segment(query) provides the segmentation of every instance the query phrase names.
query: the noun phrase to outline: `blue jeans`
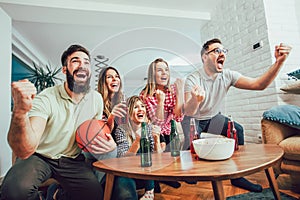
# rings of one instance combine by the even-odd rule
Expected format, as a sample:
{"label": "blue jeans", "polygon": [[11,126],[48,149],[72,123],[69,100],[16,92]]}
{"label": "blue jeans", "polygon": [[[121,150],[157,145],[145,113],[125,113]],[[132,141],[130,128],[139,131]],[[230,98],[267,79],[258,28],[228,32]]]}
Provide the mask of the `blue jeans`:
{"label": "blue jeans", "polygon": [[[197,131],[198,133],[205,132],[216,134],[220,134],[226,136],[227,136],[227,129],[228,117],[225,116],[220,114],[217,114],[217,115],[207,120],[195,120]],[[187,116],[186,115],[181,123],[184,134],[184,138],[183,150],[185,150],[189,149],[190,144],[189,140],[190,136],[189,135],[190,125],[190,121],[191,117]],[[234,120],[234,125],[237,132],[238,140],[238,144],[240,145],[244,145],[244,130],[242,126]]]}
{"label": "blue jeans", "polygon": [[145,188],[145,192],[154,188],[154,181],[152,180],[145,180],[135,179],[124,177],[122,177],[116,176],[114,182],[113,194],[111,199],[114,200],[131,200],[138,199],[138,196],[136,190],[139,189]]}
{"label": "blue jeans", "polygon": [[[92,163],[98,160],[103,160],[111,158],[116,158],[117,156],[117,147],[116,149],[112,151],[105,154],[96,154],[96,155],[89,152],[83,152],[83,153],[86,158],[88,163],[90,163],[91,166],[92,164]],[[105,173],[95,169],[93,169],[94,172],[97,177],[97,178],[100,183],[104,180],[102,180],[105,174]]]}
{"label": "blue jeans", "polygon": [[103,198],[103,190],[92,170],[85,162],[85,157],[81,154],[75,159],[63,157],[59,159],[50,159],[37,154],[35,154],[24,160],[17,159],[15,164],[9,170],[4,178],[1,188],[1,200],[39,200],[38,188],[43,182],[51,177],[55,178],[59,182],[66,194],[65,199],[75,200],[90,199],[98,200]]}
{"label": "blue jeans", "polygon": [[[137,193],[136,190],[138,189],[145,188],[146,191],[154,188],[154,181],[150,180],[144,180],[134,179],[123,177],[116,176],[114,182],[114,186],[113,190],[112,199],[117,200],[129,200],[138,199]],[[101,160],[118,157],[117,156],[117,149],[115,149],[115,150],[106,154],[96,155],[92,154],[88,152],[84,152],[84,154],[89,163],[91,163],[91,164],[97,160]],[[95,169],[94,172],[96,175],[99,182],[104,186],[105,184],[105,173]]]}

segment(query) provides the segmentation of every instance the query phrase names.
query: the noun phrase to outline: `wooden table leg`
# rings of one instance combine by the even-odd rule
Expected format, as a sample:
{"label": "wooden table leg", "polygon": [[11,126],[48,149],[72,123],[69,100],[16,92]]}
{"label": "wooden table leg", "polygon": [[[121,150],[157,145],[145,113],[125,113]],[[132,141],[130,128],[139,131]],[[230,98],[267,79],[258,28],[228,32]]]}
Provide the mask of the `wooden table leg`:
{"label": "wooden table leg", "polygon": [[104,193],[104,200],[110,200],[111,198],[112,192],[114,181],[114,175],[107,173],[106,176],[105,190]]}
{"label": "wooden table leg", "polygon": [[215,200],[225,200],[224,190],[223,188],[222,181],[212,181],[212,185],[214,194]]}
{"label": "wooden table leg", "polygon": [[281,200],[281,198],[277,182],[275,178],[274,172],[272,167],[265,169],[265,173],[269,182],[269,184],[275,198],[275,200]]}

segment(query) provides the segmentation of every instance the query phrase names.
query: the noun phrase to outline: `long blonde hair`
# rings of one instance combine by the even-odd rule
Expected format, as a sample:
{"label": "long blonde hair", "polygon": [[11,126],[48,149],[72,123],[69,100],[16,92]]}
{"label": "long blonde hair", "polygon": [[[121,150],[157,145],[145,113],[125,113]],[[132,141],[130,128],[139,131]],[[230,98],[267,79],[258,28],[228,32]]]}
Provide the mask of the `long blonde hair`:
{"label": "long blonde hair", "polygon": [[[151,63],[148,68],[148,74],[147,83],[142,92],[144,98],[148,96],[153,96],[154,93],[156,89],[156,84],[157,82],[155,76],[156,68],[156,64],[160,62],[162,62],[166,64],[169,69],[169,66],[167,62],[161,58],[157,58],[152,62]],[[170,89],[170,76],[166,87],[166,89]]]}
{"label": "long blonde hair", "polygon": [[[128,115],[129,121],[127,125],[131,132],[127,131],[126,132],[127,138],[129,138],[131,143],[132,141],[133,143],[133,138],[131,134],[131,133],[133,130],[131,124],[131,117],[133,113],[134,107],[136,103],[137,102],[139,101],[143,103],[144,104],[142,100],[139,96],[134,95],[127,99],[126,103],[128,108]],[[146,114],[145,113],[144,122],[148,123],[150,122],[149,119],[148,119]]]}
{"label": "long blonde hair", "polygon": [[[115,67],[110,66],[101,70],[98,77],[98,92],[102,95],[103,99],[104,108],[103,112],[107,115],[107,117],[109,116],[112,110],[113,106],[121,102],[123,94],[122,93],[122,82],[121,77],[119,73]],[[106,74],[109,69],[113,70],[119,75],[120,79],[120,86],[119,91],[112,95],[112,92],[109,91],[106,81]]]}

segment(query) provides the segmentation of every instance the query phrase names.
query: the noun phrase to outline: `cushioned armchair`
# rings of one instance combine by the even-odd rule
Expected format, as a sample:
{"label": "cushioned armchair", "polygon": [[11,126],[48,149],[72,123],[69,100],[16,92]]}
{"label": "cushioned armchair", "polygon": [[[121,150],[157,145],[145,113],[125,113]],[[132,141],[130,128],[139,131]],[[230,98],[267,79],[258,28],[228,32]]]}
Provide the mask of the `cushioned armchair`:
{"label": "cushioned armchair", "polygon": [[270,144],[278,144],[284,151],[284,155],[282,161],[277,164],[274,169],[276,175],[287,174],[289,175],[292,186],[292,190],[296,192],[300,192],[300,125],[300,108],[295,106],[287,105],[273,107],[264,113],[261,121],[262,135],[263,143]]}

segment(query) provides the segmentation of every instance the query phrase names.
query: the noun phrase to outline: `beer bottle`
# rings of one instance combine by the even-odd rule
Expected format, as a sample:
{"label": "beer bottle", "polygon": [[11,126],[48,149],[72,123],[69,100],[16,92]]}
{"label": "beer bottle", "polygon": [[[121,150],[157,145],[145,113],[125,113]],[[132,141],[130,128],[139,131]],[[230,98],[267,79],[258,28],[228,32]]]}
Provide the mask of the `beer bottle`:
{"label": "beer bottle", "polygon": [[141,167],[148,167],[152,166],[152,158],[151,153],[150,142],[148,133],[146,125],[146,122],[142,122],[142,126],[140,142],[140,151],[141,163]]}
{"label": "beer bottle", "polygon": [[176,126],[175,120],[171,120],[171,127],[170,140],[170,144],[171,156],[174,157],[179,156],[180,154],[180,141],[179,136],[177,131]]}
{"label": "beer bottle", "polygon": [[192,118],[190,120],[190,151],[193,155],[194,154],[196,153],[194,149],[194,147],[192,141],[198,139],[199,139],[199,134],[197,132],[196,127],[195,120],[196,119]]}
{"label": "beer bottle", "polygon": [[235,150],[238,150],[239,148],[238,143],[238,139],[236,130],[234,126],[234,122],[231,115],[229,115],[228,118],[228,124],[227,133],[227,137],[232,138],[235,140]]}
{"label": "beer bottle", "polygon": [[[120,117],[118,120],[118,123],[119,125],[124,124],[128,124],[128,112],[127,112],[124,117]],[[125,105],[126,105],[126,95],[123,93],[121,97],[121,103]]]}

